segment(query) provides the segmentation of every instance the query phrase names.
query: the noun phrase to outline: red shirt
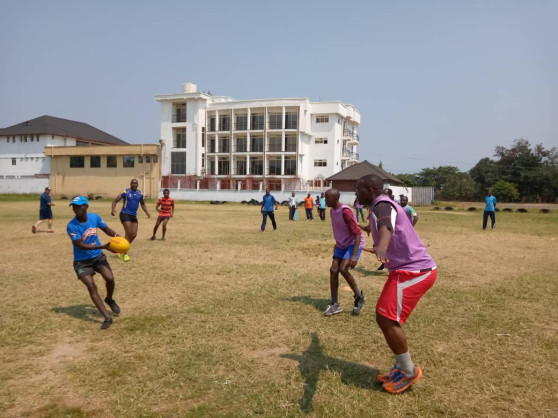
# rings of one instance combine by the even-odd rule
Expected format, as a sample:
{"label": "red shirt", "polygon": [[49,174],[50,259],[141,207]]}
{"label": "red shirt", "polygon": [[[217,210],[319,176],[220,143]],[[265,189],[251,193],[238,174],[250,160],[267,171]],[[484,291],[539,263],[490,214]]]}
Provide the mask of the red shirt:
{"label": "red shirt", "polygon": [[172,211],[173,208],[174,210],[174,200],[171,196],[167,198],[163,197],[158,200],[157,207],[161,206],[160,207],[159,217],[160,216],[170,216]]}

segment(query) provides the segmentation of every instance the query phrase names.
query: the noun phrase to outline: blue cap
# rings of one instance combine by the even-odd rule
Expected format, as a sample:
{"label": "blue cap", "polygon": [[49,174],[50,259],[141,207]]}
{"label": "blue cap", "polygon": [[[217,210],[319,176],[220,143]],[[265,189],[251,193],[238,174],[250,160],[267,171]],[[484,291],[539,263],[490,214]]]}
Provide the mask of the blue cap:
{"label": "blue cap", "polygon": [[88,199],[83,196],[75,196],[72,200],[70,204],[70,206],[73,205],[82,206],[80,205],[85,205],[89,206],[89,202]]}

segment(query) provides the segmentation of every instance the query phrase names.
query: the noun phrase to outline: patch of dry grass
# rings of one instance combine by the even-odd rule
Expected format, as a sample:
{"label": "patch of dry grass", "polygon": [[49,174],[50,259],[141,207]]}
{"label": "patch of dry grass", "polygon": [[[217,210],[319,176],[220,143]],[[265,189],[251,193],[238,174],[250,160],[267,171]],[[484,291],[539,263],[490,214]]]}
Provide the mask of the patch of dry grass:
{"label": "patch of dry grass", "polygon": [[[414,360],[424,369],[424,378],[408,392],[395,397],[382,392],[374,378],[392,364],[392,358],[374,319],[374,303],[387,274],[376,272],[378,262],[365,253],[354,274],[369,299],[359,317],[350,316],[351,292],[342,282],[340,299],[347,312],[328,319],[321,315],[329,300],[328,276],[333,241],[329,222],[289,222],[285,207],[277,213],[279,231],[259,233],[260,208],[235,204],[217,205],[178,202],[176,217],[169,224],[167,241],[149,241],[155,220],[140,216],[139,236],[132,246],[130,263],[122,263],[113,255],[108,256],[117,281],[115,297],[123,311],[108,331],[99,330],[101,318],[72,269],[72,248],[64,227],[74,214],[63,200],[55,208],[55,234],[31,234],[30,229],[38,213],[38,202],[0,202],[2,313],[0,320],[0,347],[3,363],[0,373],[0,408],[5,416],[76,416],[107,417],[163,416],[413,416],[436,415],[463,416],[553,416],[558,414],[558,398],[551,382],[557,381],[558,287],[558,214],[498,213],[496,232],[481,231],[482,213],[459,210],[445,213],[419,208],[419,233],[439,266],[438,282],[422,301],[405,326]],[[110,217],[110,202],[94,201],[89,212],[98,212],[113,229],[123,232],[117,217]],[[95,281],[105,294],[102,277]]]}

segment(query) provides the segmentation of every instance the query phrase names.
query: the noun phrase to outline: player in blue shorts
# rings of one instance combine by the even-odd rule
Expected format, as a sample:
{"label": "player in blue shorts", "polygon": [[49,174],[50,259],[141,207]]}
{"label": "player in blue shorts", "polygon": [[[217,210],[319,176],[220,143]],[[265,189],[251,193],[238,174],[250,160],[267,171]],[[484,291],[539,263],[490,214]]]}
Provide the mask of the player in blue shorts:
{"label": "player in blue shorts", "polygon": [[109,305],[113,313],[120,314],[120,309],[113,297],[115,282],[111,268],[102,250],[107,248],[110,252],[109,243],[102,245],[97,234],[98,229],[102,230],[109,236],[114,237],[118,234],[106,224],[99,215],[87,212],[89,205],[88,199],[82,196],[75,196],[70,203],[75,216],[67,225],[67,232],[73,243],[74,255],[74,268],[79,280],[86,286],[93,302],[104,317],[101,329],[106,329],[110,327],[113,321],[97,289],[93,276],[98,272],[105,279],[107,295],[104,301]]}
{"label": "player in blue shorts", "polygon": [[[123,200],[122,209],[120,213],[120,219],[125,231],[125,237],[131,244],[137,235],[138,229],[137,211],[140,205],[148,218],[151,218],[144,201],[142,192],[138,188],[138,179],[132,179],[130,183],[130,188],[126,189],[113,200],[111,215],[115,217],[116,211],[116,204],[121,200]],[[129,261],[130,259],[128,253],[119,254],[119,258],[124,261]]]}

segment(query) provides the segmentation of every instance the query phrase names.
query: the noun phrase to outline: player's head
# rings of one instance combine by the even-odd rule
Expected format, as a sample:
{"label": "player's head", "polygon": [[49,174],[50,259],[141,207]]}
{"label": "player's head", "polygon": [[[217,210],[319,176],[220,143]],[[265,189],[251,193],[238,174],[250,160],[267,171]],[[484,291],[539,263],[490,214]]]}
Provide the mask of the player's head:
{"label": "player's head", "polygon": [[268,187],[267,186],[265,191],[266,195],[269,195],[270,193],[270,188]]}
{"label": "player's head", "polygon": [[490,189],[489,188],[487,192],[488,196],[491,196],[492,194],[492,190]]}
{"label": "player's head", "polygon": [[293,190],[292,195],[292,197],[295,197],[295,193]]}
{"label": "player's head", "polygon": [[325,192],[325,196],[326,206],[336,208],[338,205],[340,197],[340,194],[338,190],[334,189],[330,189]]}
{"label": "player's head", "polygon": [[132,179],[130,183],[130,188],[133,192],[134,191],[138,188],[138,180],[136,179]]}
{"label": "player's head", "polygon": [[309,193],[308,192],[307,197],[311,197],[311,194]]}
{"label": "player's head", "polygon": [[163,196],[168,198],[170,194],[170,190],[166,188],[163,191]]}
{"label": "player's head", "polygon": [[44,191],[46,193],[50,193],[51,189],[50,187],[46,187]]}
{"label": "player's head", "polygon": [[71,201],[69,206],[71,206],[73,211],[77,217],[83,217],[87,212],[87,211],[89,204],[88,199],[83,196],[78,195],[74,197]]}
{"label": "player's head", "polygon": [[404,207],[408,204],[408,197],[404,196],[405,195],[400,195],[400,204],[403,208]]}
{"label": "player's head", "polygon": [[372,174],[363,177],[358,180],[356,184],[356,195],[360,204],[367,205],[371,205],[375,199],[379,196],[384,192],[382,179],[379,176]]}

